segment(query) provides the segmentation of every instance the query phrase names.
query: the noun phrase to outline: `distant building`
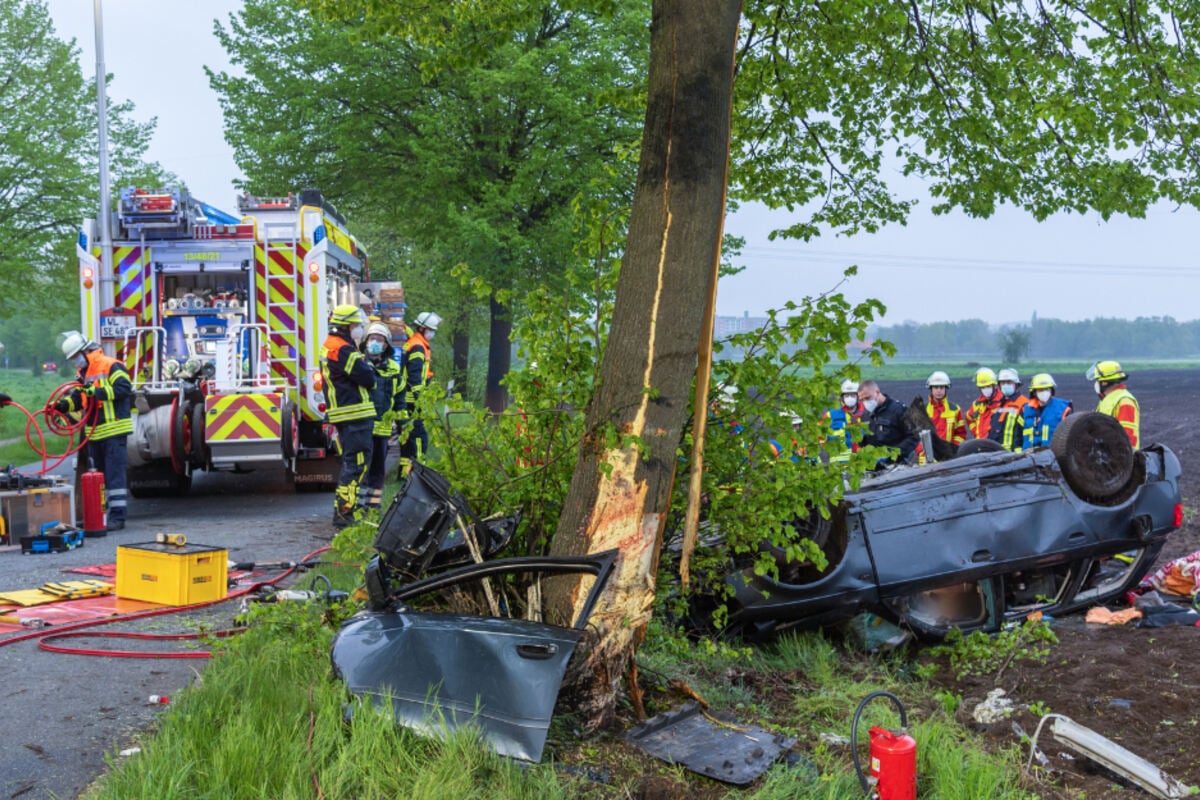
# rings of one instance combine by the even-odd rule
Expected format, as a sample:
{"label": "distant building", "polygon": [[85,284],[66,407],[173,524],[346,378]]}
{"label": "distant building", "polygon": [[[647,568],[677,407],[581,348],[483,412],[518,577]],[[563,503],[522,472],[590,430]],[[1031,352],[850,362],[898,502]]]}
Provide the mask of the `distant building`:
{"label": "distant building", "polygon": [[747,310],[741,317],[731,316],[716,316],[714,324],[714,338],[720,340],[735,334],[750,332],[762,328],[769,322],[769,318],[765,316],[752,318]]}

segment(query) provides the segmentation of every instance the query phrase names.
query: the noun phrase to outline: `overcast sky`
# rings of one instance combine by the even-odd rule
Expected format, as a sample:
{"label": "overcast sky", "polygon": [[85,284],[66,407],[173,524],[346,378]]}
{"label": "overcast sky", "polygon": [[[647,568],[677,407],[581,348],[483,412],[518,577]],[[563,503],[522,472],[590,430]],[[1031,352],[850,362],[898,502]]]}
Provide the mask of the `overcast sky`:
{"label": "overcast sky", "polygon": [[[892,226],[877,234],[845,239],[828,238],[811,244],[766,240],[771,229],[786,225],[789,217],[748,206],[729,218],[726,231],[746,238],[743,274],[722,280],[718,296],[718,314],[757,316],[785,301],[833,289],[846,265],[858,264],[860,274],[842,289],[853,301],[875,296],[889,306],[885,323],[981,318],[993,323],[1025,321],[1033,315],[1073,320],[1095,317],[1171,316],[1182,321],[1200,317],[1195,304],[1200,292],[1200,213],[1192,209],[1155,208],[1147,220],[1100,220],[1098,216],[1060,215],[1042,223],[1008,208],[989,220],[970,220],[959,214],[933,218],[926,202],[915,211],[907,227]],[[137,119],[158,118],[158,128],[147,155],[186,180],[195,196],[222,209],[235,212],[233,181],[241,175],[224,140],[221,111],[202,68],[228,69],[227,57],[212,35],[212,23],[241,7],[241,0],[209,0],[199,3],[158,0],[109,0],[104,6],[105,67],[114,77],[111,98],[133,100]],[[76,40],[85,76],[95,74],[94,0],[47,0],[59,37]]]}

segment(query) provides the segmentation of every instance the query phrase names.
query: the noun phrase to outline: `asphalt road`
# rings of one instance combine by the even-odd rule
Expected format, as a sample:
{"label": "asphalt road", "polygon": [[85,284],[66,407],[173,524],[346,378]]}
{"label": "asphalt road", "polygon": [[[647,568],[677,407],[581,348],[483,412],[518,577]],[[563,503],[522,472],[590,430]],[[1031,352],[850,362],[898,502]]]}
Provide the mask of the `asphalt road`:
{"label": "asphalt road", "polygon": [[[132,745],[137,734],[147,729],[162,708],[147,704],[150,694],[171,696],[195,680],[206,661],[195,659],[137,659],[56,654],[38,650],[34,640],[4,645],[0,634],[0,733],[4,745],[0,762],[0,798],[76,798],[105,768],[105,753],[116,753]],[[0,590],[34,589],[48,582],[86,579],[85,575],[62,572],[67,567],[115,563],[116,546],[153,541],[156,532],[182,532],[193,543],[227,548],[231,560],[263,562],[298,559],[330,542],[331,493],[296,494],[284,480],[282,470],[241,474],[197,474],[188,498],[131,500],[126,530],[86,541],[83,547],[61,554],[22,555],[19,547],[0,547]],[[225,627],[237,611],[236,602],[215,606],[218,625]],[[176,632],[169,615],[151,618],[156,632]],[[100,647],[129,646],[108,642],[80,639],[78,645]],[[98,630],[132,630],[137,623],[115,623]]]}

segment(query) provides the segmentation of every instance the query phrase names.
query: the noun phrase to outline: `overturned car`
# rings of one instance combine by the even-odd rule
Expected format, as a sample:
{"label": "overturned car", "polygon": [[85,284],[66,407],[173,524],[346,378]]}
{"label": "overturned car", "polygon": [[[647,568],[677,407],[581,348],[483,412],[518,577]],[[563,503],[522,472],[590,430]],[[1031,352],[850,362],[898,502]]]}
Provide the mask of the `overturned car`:
{"label": "overturned car", "polygon": [[901,466],[865,480],[859,490],[847,493],[827,520],[815,514],[805,533],[819,545],[829,560],[825,569],[788,561],[782,551],[775,552],[779,575],[767,578],[748,568],[730,570],[729,632],[755,639],[784,629],[819,627],[869,610],[928,637],[943,637],[950,629],[996,631],[1007,621],[1034,613],[1063,614],[1120,598],[1148,572],[1170,532],[1183,522],[1179,487],[1180,463],[1173,452],[1161,444],[1134,451],[1117,421],[1102,414],[1082,413],[1067,417],[1055,432],[1051,447],[1021,452],[993,451],[987,441],[967,442],[951,460],[918,467]]}

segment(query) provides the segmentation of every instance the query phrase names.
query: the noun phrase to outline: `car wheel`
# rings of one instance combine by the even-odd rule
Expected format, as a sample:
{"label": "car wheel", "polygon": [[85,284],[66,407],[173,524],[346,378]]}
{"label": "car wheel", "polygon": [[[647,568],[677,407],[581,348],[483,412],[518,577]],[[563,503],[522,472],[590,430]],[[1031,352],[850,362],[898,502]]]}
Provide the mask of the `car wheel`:
{"label": "car wheel", "polygon": [[1116,504],[1128,498],[1136,464],[1134,451],[1124,430],[1118,421],[1111,416],[1094,412],[1067,415],[1059,425],[1052,438],[1051,448],[1068,485],[1081,499],[1094,504]]}
{"label": "car wheel", "polygon": [[1000,443],[989,439],[972,439],[959,445],[955,458],[985,452],[1005,452],[1006,450]]}

